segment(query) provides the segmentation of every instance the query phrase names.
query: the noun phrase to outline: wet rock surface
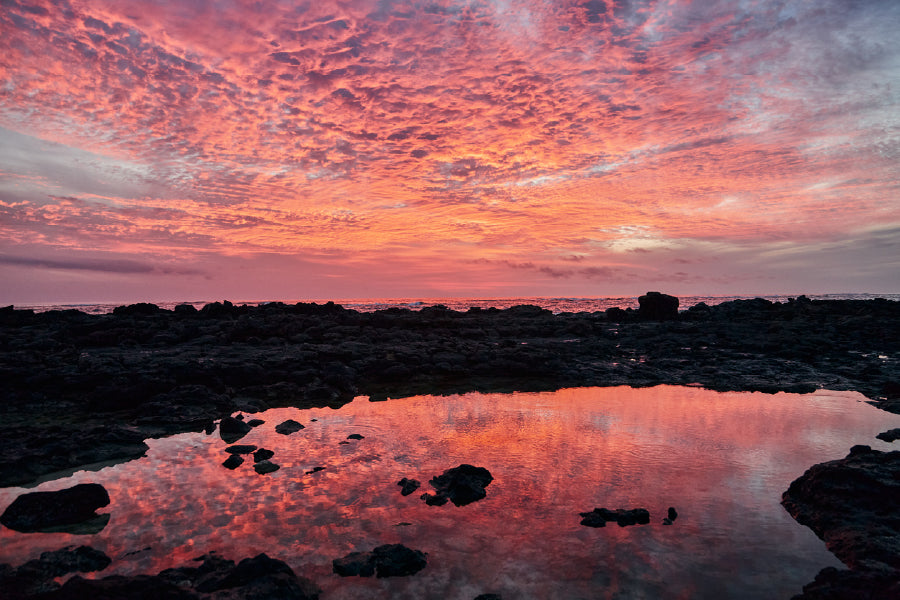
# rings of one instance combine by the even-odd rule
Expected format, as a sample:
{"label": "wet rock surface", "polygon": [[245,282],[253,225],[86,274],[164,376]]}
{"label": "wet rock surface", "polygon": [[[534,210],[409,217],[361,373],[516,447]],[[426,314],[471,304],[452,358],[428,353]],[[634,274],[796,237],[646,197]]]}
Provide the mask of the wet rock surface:
{"label": "wet rock surface", "polygon": [[411,549],[401,544],[380,545],[370,552],[354,552],[333,561],[333,572],[341,577],[355,576],[370,577],[374,575],[379,578],[413,575],[423,569],[427,563],[426,554],[418,550]]}
{"label": "wet rock surface", "polygon": [[825,569],[797,598],[891,598],[900,596],[886,592],[900,590],[900,451],[880,452],[865,446],[854,446],[846,458],[813,466],[792,484],[783,495],[782,504],[797,521],[811,528],[850,570]]}
{"label": "wet rock surface", "polygon": [[144,600],[174,599],[179,600],[228,600],[265,600],[276,599],[317,600],[322,591],[311,581],[303,577],[298,577],[286,563],[263,554],[243,560],[236,564],[213,553],[196,558],[194,562],[199,564],[165,570],[156,575],[114,576],[93,580],[75,576],[61,586],[52,581],[47,582],[43,590],[28,589],[9,597],[9,600],[111,600],[115,599]]}
{"label": "wet rock surface", "polygon": [[33,492],[20,495],[8,506],[0,517],[0,523],[11,529],[22,532],[36,532],[78,524],[98,517],[96,510],[110,504],[110,498],[105,488],[101,484],[92,483],[77,485],[63,490],[48,492]]}
{"label": "wet rock surface", "polygon": [[16,568],[9,565],[0,565],[0,596],[8,600],[14,600],[18,598],[27,598],[40,593],[56,590],[61,586],[53,579],[72,573],[101,571],[110,565],[111,560],[105,553],[87,546],[69,546],[59,550],[42,553],[39,559],[33,559]]}

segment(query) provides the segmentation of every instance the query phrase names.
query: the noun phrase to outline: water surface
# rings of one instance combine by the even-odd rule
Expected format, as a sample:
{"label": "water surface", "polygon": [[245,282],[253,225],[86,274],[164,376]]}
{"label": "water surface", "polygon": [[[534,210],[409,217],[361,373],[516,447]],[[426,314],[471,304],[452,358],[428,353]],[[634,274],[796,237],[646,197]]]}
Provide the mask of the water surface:
{"label": "water surface", "polygon": [[[19,564],[45,551],[76,542],[105,551],[115,562],[100,575],[158,572],[212,550],[234,560],[264,552],[284,561],[325,589],[324,599],[395,598],[469,599],[490,591],[505,598],[789,598],[826,566],[841,566],[808,529],[795,523],[779,504],[781,493],[812,464],[845,456],[856,442],[889,449],[873,435],[900,425],[900,417],[870,407],[860,394],[822,391],[811,395],[714,392],[690,387],[661,386],[653,388],[581,388],[548,393],[486,394],[407,398],[374,403],[363,397],[340,409],[275,409],[256,416],[267,421],[238,442],[273,449],[280,471],[261,476],[252,469],[252,458],[234,472],[221,467],[227,445],[217,435],[187,434],[151,441],[147,458],[42,484],[37,490],[59,489],[83,482],[101,482],[111,494],[110,522],[99,535],[23,534],[0,528],[0,562]],[[428,479],[462,462],[485,467],[495,476],[486,499],[464,507],[424,505],[417,493],[404,498],[395,482],[403,477],[418,478],[429,492]],[[413,577],[385,579],[341,578],[331,573],[331,559],[387,543],[401,543],[428,553],[428,566]],[[649,509],[650,525],[594,529],[581,526],[578,513],[598,507]],[[291,417],[307,427],[289,436],[276,434],[275,425]],[[0,509],[9,504],[24,488],[0,489]],[[673,526],[660,523],[670,505],[680,514]],[[364,436],[363,440],[346,440],[353,432]]]}

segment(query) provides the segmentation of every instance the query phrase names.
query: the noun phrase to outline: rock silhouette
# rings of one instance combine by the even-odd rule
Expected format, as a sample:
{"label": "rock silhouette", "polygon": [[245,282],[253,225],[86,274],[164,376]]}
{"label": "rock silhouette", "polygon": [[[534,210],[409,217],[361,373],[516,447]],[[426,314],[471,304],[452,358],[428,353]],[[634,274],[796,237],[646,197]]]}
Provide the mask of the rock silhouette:
{"label": "rock silhouette", "polygon": [[401,544],[390,544],[377,547],[370,552],[354,552],[333,561],[333,572],[343,577],[352,576],[370,577],[374,575],[379,578],[412,575],[425,568],[427,561],[425,553],[418,550],[411,549]]}
{"label": "rock silhouette", "polygon": [[81,484],[55,492],[34,492],[19,495],[0,517],[0,523],[11,529],[22,532],[32,532],[81,523],[97,517],[96,510],[109,505],[110,499],[106,490],[101,484]]}

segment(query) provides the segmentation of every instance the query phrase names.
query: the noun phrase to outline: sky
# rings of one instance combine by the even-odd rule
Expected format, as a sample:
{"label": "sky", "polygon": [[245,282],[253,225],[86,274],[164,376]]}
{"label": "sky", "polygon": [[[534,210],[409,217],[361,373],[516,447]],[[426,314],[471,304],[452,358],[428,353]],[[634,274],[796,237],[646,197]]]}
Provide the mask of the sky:
{"label": "sky", "polygon": [[900,3],[895,0],[309,0],[0,0],[0,303],[550,296],[622,296],[657,290],[673,294],[900,293]]}

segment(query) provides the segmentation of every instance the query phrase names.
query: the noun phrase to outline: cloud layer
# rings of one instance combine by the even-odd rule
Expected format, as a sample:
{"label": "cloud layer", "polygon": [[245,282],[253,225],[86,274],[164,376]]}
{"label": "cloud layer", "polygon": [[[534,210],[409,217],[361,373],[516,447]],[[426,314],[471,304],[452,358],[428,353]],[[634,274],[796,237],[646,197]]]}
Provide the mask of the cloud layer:
{"label": "cloud layer", "polygon": [[[0,24],[0,272],[12,279],[9,301],[22,301],[79,270],[84,292],[106,281],[119,295],[143,298],[209,291],[234,297],[291,297],[522,294],[634,294],[654,285],[682,293],[900,291],[895,232],[900,223],[900,106],[895,85],[900,75],[900,47],[891,41],[900,26],[900,5],[894,2],[803,1],[503,0],[254,2],[248,1],[3,0]],[[243,264],[267,279],[241,277]]]}

